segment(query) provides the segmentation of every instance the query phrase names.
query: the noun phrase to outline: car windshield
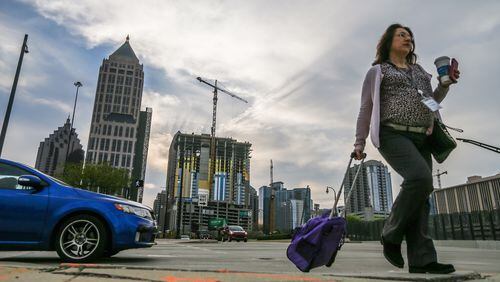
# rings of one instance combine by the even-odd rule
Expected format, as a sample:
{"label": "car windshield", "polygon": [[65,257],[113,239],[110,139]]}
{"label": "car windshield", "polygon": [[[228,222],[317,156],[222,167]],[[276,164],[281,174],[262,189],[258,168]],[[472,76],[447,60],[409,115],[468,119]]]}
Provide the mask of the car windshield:
{"label": "car windshield", "polygon": [[244,231],[244,229],[242,227],[238,226],[229,226],[229,229],[232,231]]}

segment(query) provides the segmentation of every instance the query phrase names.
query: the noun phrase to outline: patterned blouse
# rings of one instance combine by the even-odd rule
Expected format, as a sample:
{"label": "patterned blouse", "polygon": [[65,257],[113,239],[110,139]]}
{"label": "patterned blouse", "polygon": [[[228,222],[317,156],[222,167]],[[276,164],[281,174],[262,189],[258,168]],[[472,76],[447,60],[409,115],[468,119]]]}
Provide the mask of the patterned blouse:
{"label": "patterned blouse", "polygon": [[427,97],[433,97],[431,83],[428,74],[424,71],[422,67],[416,64],[411,65],[406,69],[399,68],[389,63],[382,63],[381,66],[383,77],[380,88],[380,123],[389,122],[404,125],[420,127],[428,127],[432,124],[434,115],[421,101],[423,97],[418,93],[417,89],[423,91],[423,95]]}

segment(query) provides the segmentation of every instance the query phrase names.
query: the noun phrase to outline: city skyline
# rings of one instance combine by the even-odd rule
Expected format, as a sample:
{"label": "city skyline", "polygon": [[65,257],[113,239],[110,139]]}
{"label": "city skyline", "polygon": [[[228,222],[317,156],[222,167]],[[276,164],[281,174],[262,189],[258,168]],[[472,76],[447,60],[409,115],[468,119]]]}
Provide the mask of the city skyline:
{"label": "city skyline", "polygon": [[[209,3],[163,3],[158,7],[107,2],[106,13],[101,13],[102,6],[91,2],[54,5],[44,1],[3,1],[0,5],[0,30],[3,44],[0,48],[0,116],[4,115],[23,35],[27,32],[30,53],[25,56],[6,140],[2,157],[34,166],[38,144],[72,111],[75,81],[83,81],[77,108],[74,126],[79,133],[83,148],[87,146],[98,68],[103,59],[113,52],[129,33],[138,57],[144,65],[145,76],[143,105],[155,109],[153,120],[145,188],[145,203],[151,206],[156,195],[164,185],[169,143],[176,131],[199,134],[210,132],[212,93],[195,80],[197,76],[219,79],[224,87],[251,101],[247,106],[220,96],[217,137],[228,137],[253,143],[251,185],[257,187],[269,184],[269,159],[273,159],[275,166],[275,178],[296,187],[311,186],[313,201],[326,208],[332,201],[332,195],[324,193],[325,186],[339,187],[354,139],[354,127],[359,104],[362,80],[374,57],[374,50],[379,37],[389,24],[397,21],[410,26],[415,34],[419,61],[435,79],[434,58],[444,54],[458,58],[463,76],[458,85],[454,85],[444,103],[442,114],[447,124],[464,129],[464,134],[451,133],[457,137],[469,138],[497,146],[500,134],[494,121],[500,118],[498,107],[500,99],[493,89],[500,88],[500,82],[496,79],[500,66],[496,51],[500,46],[499,20],[494,12],[500,3],[489,1],[480,3],[447,1],[432,4],[432,9],[421,9],[432,2],[419,3],[386,1],[381,3],[276,2],[270,5],[260,1],[238,4],[219,2],[214,6]],[[475,175],[490,176],[499,173],[500,163],[497,155],[469,144],[461,143],[444,164],[433,166],[449,173],[441,178],[444,187],[465,183],[468,176]],[[370,143],[367,148],[368,159],[383,160]],[[392,172],[393,195],[397,195],[401,178]],[[424,10],[430,21],[422,21],[423,14],[417,13]],[[136,18],[125,16],[133,11],[141,15]],[[454,30],[461,30],[461,36],[453,35]],[[445,13],[452,4],[454,13]],[[349,13],[356,16],[341,17]]]}

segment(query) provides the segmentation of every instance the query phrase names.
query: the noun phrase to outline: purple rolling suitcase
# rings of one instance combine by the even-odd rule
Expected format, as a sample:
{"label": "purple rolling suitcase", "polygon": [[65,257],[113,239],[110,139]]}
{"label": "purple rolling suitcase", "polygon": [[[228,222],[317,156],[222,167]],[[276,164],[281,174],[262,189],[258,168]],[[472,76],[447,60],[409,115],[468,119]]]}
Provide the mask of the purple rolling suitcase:
{"label": "purple rolling suitcase", "polygon": [[[337,215],[337,204],[339,199],[346,179],[347,172],[336,197],[332,211],[321,216],[315,217],[309,220],[295,232],[291,243],[287,249],[287,256],[289,260],[295,264],[297,268],[303,272],[309,272],[310,269],[324,265],[330,267],[333,263],[337,254],[344,242],[346,231],[346,227],[347,223],[342,214]],[[352,183],[355,183],[364,161],[366,154],[364,154]],[[347,169],[350,168],[354,155],[352,153]],[[349,199],[353,189],[351,189],[346,199]]]}

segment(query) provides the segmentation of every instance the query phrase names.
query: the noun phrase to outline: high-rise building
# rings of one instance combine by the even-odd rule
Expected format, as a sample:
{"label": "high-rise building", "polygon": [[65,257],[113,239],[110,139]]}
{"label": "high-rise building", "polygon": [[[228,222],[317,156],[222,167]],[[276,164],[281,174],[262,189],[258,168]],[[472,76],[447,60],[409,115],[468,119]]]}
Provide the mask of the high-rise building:
{"label": "high-rise building", "polygon": [[132,182],[130,187],[124,187],[121,196],[137,201],[142,201],[142,188],[145,172],[152,113],[152,109],[148,108],[144,112],[140,112],[144,79],[143,67],[130,45],[128,35],[126,40],[108,59],[104,59],[100,67],[90,130],[86,159],[86,163],[99,163],[108,162],[112,167],[128,169]]}
{"label": "high-rise building", "polygon": [[[66,161],[71,162],[78,163],[83,161],[84,152],[83,152],[78,135],[73,127],[73,132],[70,138],[70,129],[71,125],[69,117],[63,126],[57,129],[40,143],[35,164],[35,168],[49,175],[54,176],[62,174]],[[68,143],[69,145],[69,151],[68,148]]]}
{"label": "high-rise building", "polygon": [[[353,213],[365,218],[369,218],[374,215],[383,216],[387,216],[390,212],[393,203],[391,177],[387,167],[381,161],[370,160],[365,162],[356,182],[355,190],[353,192],[346,208],[347,213]],[[352,185],[352,182],[359,165],[356,165],[349,169],[344,191],[344,198],[347,197]]]}
{"label": "high-rise building", "polygon": [[435,208],[434,214],[445,214],[469,212],[497,210],[500,209],[500,173],[489,177],[473,176],[468,178],[466,183],[450,187],[434,190],[434,191],[431,197],[431,203]]}
{"label": "high-rise building", "polygon": [[249,198],[248,196],[249,201],[249,205],[248,205],[251,211],[252,218],[253,222],[252,221],[253,228],[251,229],[255,230],[259,229],[258,225],[259,209],[259,200],[257,192],[252,186],[249,186]]}
{"label": "high-rise building", "polygon": [[199,191],[209,195],[208,202],[222,202],[248,208],[250,203],[249,192],[250,182],[250,160],[251,144],[247,142],[239,142],[230,138],[216,138],[216,148],[214,176],[213,186],[209,184],[209,166],[212,162],[210,160],[210,135],[204,134],[199,135],[177,132],[173,138],[169,151],[167,174],[167,190],[169,202],[168,219],[170,228],[172,225],[171,214],[177,211],[172,210],[182,190],[182,198],[188,201],[197,201]]}
{"label": "high-rise building", "polygon": [[158,225],[158,229],[162,231],[166,230],[165,225],[166,206],[167,200],[167,195],[166,190],[164,190],[157,194],[155,201],[154,199],[153,208],[153,212]]}
{"label": "high-rise building", "polygon": [[264,233],[268,234],[276,230],[286,233],[301,225],[311,218],[311,191],[309,187],[303,188],[286,189],[283,182],[273,182],[270,187],[265,186],[259,187],[259,225]]}

